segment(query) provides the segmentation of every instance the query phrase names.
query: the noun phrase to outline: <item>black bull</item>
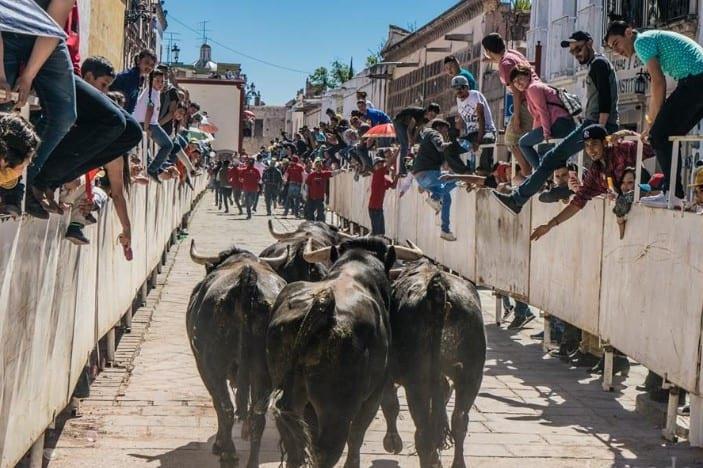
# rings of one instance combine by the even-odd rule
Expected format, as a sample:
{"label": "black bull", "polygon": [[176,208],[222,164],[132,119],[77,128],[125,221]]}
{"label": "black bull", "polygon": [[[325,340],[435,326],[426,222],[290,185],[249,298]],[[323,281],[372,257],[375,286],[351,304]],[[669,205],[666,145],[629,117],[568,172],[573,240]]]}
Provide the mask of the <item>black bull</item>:
{"label": "black bull", "polygon": [[277,257],[287,251],[288,255],[286,261],[276,268],[277,273],[289,283],[297,281],[319,281],[327,275],[327,269],[322,263],[307,263],[302,256],[308,237],[313,238],[313,248],[321,248],[339,244],[343,240],[352,237],[341,232],[336,228],[321,222],[302,222],[295,231],[288,233],[276,232],[270,219],[268,225],[270,233],[278,241],[262,251],[260,255],[266,257]]}
{"label": "black bull", "polygon": [[[454,442],[453,468],[465,468],[463,448],[469,420],[469,412],[481,385],[486,353],[486,340],[479,297],[473,285],[467,281],[441,271],[427,259],[405,265],[402,270],[392,286],[391,329],[393,336],[391,358],[391,379],[404,386],[410,412],[416,427],[415,444],[422,468],[440,466],[438,451]],[[382,407],[387,423],[387,432],[384,438],[384,448],[390,453],[399,453],[403,447],[396,425],[399,407],[395,386],[390,381],[383,396]],[[455,406],[450,429],[445,406],[452,392],[446,378],[451,380],[455,389]]]}
{"label": "black bull", "polygon": [[[212,398],[218,421],[218,430],[212,452],[220,455],[222,462],[236,463],[238,457],[231,435],[235,414],[228,390],[228,381],[236,392],[238,416],[244,420],[242,434],[248,429],[250,433],[250,455],[247,467],[257,467],[262,434],[264,429],[266,406],[271,389],[265,358],[265,337],[272,305],[286,284],[272,269],[286,260],[286,253],[276,258],[258,258],[249,252],[234,248],[213,257],[206,257],[196,253],[194,242],[191,246],[191,257],[195,262],[206,266],[208,274],[193,290],[187,311],[186,322],[189,341],[202,379]],[[249,405],[249,390],[253,404]]]}
{"label": "black bull", "polygon": [[309,261],[333,261],[328,276],[319,283],[300,282],[289,284],[281,293],[275,305],[267,337],[267,359],[274,389],[278,389],[274,402],[274,413],[289,467],[299,467],[311,458],[315,467],[330,468],[339,460],[346,442],[349,450],[345,468],[359,467],[360,449],[365,432],[377,412],[387,378],[390,340],[388,309],[390,302],[390,286],[387,274],[395,259],[396,251],[378,239],[358,239],[344,242],[338,250],[334,247],[311,252],[312,241],[307,245],[305,258]]}

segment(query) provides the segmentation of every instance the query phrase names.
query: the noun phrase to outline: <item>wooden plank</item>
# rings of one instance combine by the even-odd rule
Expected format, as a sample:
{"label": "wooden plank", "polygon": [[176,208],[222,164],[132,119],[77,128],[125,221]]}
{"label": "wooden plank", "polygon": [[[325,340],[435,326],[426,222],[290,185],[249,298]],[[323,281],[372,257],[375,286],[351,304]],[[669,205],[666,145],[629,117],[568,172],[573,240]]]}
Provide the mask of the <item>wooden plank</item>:
{"label": "wooden plank", "polygon": [[477,236],[476,261],[477,283],[489,286],[520,299],[526,300],[529,292],[530,222],[531,203],[526,204],[519,215],[515,216],[499,204],[487,189],[482,189],[477,192],[476,227]]}
{"label": "wooden plank", "polygon": [[[604,211],[604,199],[595,199],[588,203],[581,212],[569,220],[553,229],[546,236],[531,244],[530,265],[529,303],[565,321],[593,334],[598,334],[598,329],[601,257],[597,253],[601,251],[603,238],[602,226]],[[533,198],[532,203],[532,228],[546,223],[560,212],[566,205],[559,203],[543,203]],[[611,212],[605,216],[613,216]]]}
{"label": "wooden plank", "polygon": [[619,239],[615,216],[605,216],[602,281],[599,328],[601,336],[626,354],[677,385],[695,393],[698,389],[702,307],[703,301],[703,268],[700,263],[703,256],[703,217],[693,214],[635,205],[629,215],[624,239]]}
{"label": "wooden plank", "polygon": [[463,276],[473,281],[476,279],[476,191],[468,193],[461,187],[453,192],[453,200],[450,219],[453,226],[453,231],[457,238],[457,242],[444,242],[441,254],[441,263],[446,266],[458,272]]}

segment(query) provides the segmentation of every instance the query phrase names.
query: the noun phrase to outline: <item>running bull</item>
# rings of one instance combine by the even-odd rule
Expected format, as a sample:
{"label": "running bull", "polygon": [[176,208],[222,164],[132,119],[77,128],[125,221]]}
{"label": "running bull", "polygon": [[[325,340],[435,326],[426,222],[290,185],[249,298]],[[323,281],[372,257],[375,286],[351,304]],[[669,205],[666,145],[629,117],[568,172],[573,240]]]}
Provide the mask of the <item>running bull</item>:
{"label": "running bull", "polygon": [[[192,242],[190,254],[193,261],[206,267],[207,275],[193,290],[187,311],[186,322],[189,341],[202,379],[212,398],[218,421],[218,430],[212,452],[219,455],[223,462],[236,463],[238,458],[231,434],[235,417],[235,413],[228,389],[228,382],[236,392],[237,414],[244,422],[242,430],[244,438],[248,431],[251,445],[248,467],[257,467],[262,434],[265,426],[265,413],[271,386],[265,359],[265,336],[269,321],[271,307],[286,283],[273,271],[287,259],[287,251],[276,257],[257,257],[252,253],[235,247],[211,257],[200,255]],[[248,399],[251,390],[251,407]]]}
{"label": "running bull", "polygon": [[295,231],[288,233],[276,232],[270,219],[268,225],[270,233],[278,241],[262,251],[260,255],[267,257],[277,257],[287,251],[289,252],[286,261],[276,268],[277,273],[288,282],[301,281],[318,281],[325,277],[328,268],[319,263],[307,263],[303,257],[303,251],[309,236],[311,236],[314,248],[322,248],[338,244],[343,240],[353,238],[347,234],[343,233],[336,228],[321,222],[302,222]]}
{"label": "running bull", "polygon": [[[392,303],[390,318],[393,339],[391,357],[391,379],[405,388],[409,409],[416,427],[415,444],[422,468],[441,467],[439,451],[453,443],[454,453],[452,468],[465,468],[463,448],[468,426],[469,412],[481,385],[486,353],[486,339],[479,297],[474,285],[458,277],[441,271],[427,259],[407,264],[403,269],[391,271],[392,276],[399,275],[392,285]],[[399,404],[395,386],[390,381],[383,395],[382,406],[387,425],[387,432],[384,438],[384,448],[391,453],[400,453],[403,445],[396,426]],[[451,380],[455,393],[455,408],[452,415],[450,428],[445,407],[452,392],[447,379]]]}
{"label": "running bull", "polygon": [[267,360],[274,390],[272,406],[287,460],[287,467],[296,468],[309,461],[317,468],[332,468],[339,459],[347,442],[349,447],[345,468],[359,467],[361,446],[366,431],[378,410],[388,372],[390,337],[388,309],[390,305],[391,293],[388,273],[396,259],[418,259],[423,252],[410,249],[388,247],[380,238],[349,239],[340,245],[313,250],[311,238],[304,251],[305,260],[312,263],[333,262],[325,279],[317,283],[299,282],[290,284],[281,292],[275,305],[267,336]]}

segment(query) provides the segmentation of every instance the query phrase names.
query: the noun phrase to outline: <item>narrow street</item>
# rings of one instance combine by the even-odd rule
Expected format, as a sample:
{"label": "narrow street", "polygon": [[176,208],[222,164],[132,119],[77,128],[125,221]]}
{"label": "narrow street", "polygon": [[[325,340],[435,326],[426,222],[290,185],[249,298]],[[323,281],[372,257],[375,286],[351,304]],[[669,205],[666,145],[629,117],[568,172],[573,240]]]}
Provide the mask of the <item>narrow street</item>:
{"label": "narrow street", "polygon": [[[633,366],[626,389],[610,393],[602,392],[599,380],[580,369],[570,369],[555,358],[543,357],[540,343],[528,337],[541,327],[541,321],[532,321],[532,328],[516,333],[490,325],[495,301],[488,291],[481,292],[487,327],[489,350],[482,390],[473,409],[466,446],[471,466],[522,467],[695,466],[703,460],[703,450],[689,448],[687,443],[677,445],[663,444],[657,423],[634,411],[638,391],[634,388],[643,381],[644,367]],[[101,374],[91,390],[91,397],[84,401],[82,417],[68,420],[53,449],[48,449],[49,467],[219,467],[218,457],[210,454],[216,428],[215,412],[198,373],[187,341],[184,316],[192,287],[203,278],[204,268],[189,261],[189,237],[173,248],[157,288],[151,294],[147,306],[137,313],[132,334],[124,335],[117,352],[120,365]],[[235,243],[257,253],[272,242],[260,211],[249,223],[240,216],[218,212],[209,192],[196,207],[189,230],[202,252],[216,252]],[[400,456],[386,454],[381,443],[386,428],[380,413],[367,433],[362,453],[363,468],[418,467],[417,457],[413,455],[413,423],[403,403],[399,425],[405,448]],[[268,422],[261,454],[262,467],[279,466],[278,436],[272,419]],[[239,438],[240,424],[235,425],[236,445],[244,467],[249,445]],[[451,466],[451,450],[443,452],[443,466]],[[277,228],[293,228],[293,221],[277,221]],[[137,338],[145,332],[143,342]]]}

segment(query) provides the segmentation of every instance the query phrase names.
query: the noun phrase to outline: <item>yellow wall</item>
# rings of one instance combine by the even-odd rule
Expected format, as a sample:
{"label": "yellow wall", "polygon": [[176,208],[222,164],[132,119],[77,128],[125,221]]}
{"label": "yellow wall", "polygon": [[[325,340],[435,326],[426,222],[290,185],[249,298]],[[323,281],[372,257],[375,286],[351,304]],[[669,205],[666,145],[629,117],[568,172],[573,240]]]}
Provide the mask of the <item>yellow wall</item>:
{"label": "yellow wall", "polygon": [[101,55],[109,59],[117,70],[123,69],[124,26],[125,0],[92,0],[91,5],[89,27],[90,31],[88,37],[89,42],[88,47],[89,55]]}

